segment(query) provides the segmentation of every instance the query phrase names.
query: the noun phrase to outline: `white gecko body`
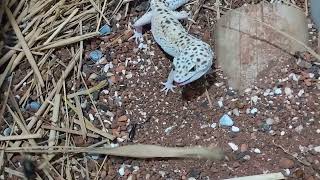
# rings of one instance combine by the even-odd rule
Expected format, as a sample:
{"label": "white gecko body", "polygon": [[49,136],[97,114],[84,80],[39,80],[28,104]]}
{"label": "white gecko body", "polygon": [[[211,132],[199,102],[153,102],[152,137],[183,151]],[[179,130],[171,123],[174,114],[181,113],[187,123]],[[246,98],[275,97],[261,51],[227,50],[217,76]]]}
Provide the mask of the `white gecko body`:
{"label": "white gecko body", "polygon": [[178,19],[184,19],[188,17],[188,13],[184,11],[178,12],[172,10],[187,2],[189,0],[167,0],[167,2],[175,2],[175,6],[170,6],[161,0],[151,0],[151,11],[142,16],[134,25],[137,29],[141,28],[145,24],[151,23],[151,31],[155,40],[165,52],[174,57],[173,60],[173,67],[169,75],[167,82],[163,83],[166,86],[161,90],[167,93],[170,89],[172,92],[174,87],[173,83],[174,81],[180,85],[185,85],[198,79],[205,74],[211,69],[213,58],[213,52],[208,44],[188,34]]}

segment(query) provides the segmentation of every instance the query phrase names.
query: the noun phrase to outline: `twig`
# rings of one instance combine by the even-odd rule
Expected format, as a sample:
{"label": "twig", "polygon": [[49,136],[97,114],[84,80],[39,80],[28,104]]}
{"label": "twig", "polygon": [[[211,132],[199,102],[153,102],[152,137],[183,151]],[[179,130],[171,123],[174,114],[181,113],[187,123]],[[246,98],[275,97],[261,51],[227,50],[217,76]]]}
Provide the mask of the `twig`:
{"label": "twig", "polygon": [[32,49],[36,50],[40,50],[41,51],[53,48],[55,48],[68,45],[81,41],[94,37],[100,34],[98,33],[100,32],[92,32],[87,34],[74,37],[73,37],[66,39],[61,40],[54,42],[52,42],[46,45],[42,45]]}
{"label": "twig", "polygon": [[[57,126],[59,118],[60,104],[61,99],[61,95],[60,94],[56,94],[54,98],[54,100],[53,111],[51,120],[52,122],[51,121],[52,126]],[[57,141],[56,140],[56,131],[52,129],[52,131],[51,129],[49,133],[48,144],[49,146],[53,146],[55,145]]]}
{"label": "twig", "polygon": [[36,133],[38,134],[30,134],[18,135],[4,136],[0,136],[0,141],[14,141],[19,140],[34,139],[41,138],[44,136],[40,133]]}
{"label": "twig", "polygon": [[283,152],[284,152],[289,155],[296,159],[296,160],[304,165],[309,166],[311,166],[311,164],[305,160],[302,159],[290,153],[290,152],[280,145],[276,144],[274,138],[272,141],[274,145],[275,146],[283,150]]}
{"label": "twig", "polygon": [[61,77],[57,83],[57,86],[48,94],[47,98],[40,107],[38,111],[35,114],[35,115],[29,118],[30,121],[27,127],[28,127],[29,130],[33,128],[33,127],[37,121],[39,117],[46,109],[49,104],[49,103],[56,93],[59,93],[62,87],[63,83],[63,82],[69,74],[74,67],[74,64],[75,66],[77,60],[78,60],[80,55],[79,51],[78,51],[67,67],[64,72],[63,72]]}
{"label": "twig", "polygon": [[[80,135],[82,135],[82,132],[66,128],[53,127],[53,126],[42,125],[41,128],[52,130],[63,132],[71,134]],[[101,136],[90,133],[85,134],[89,137],[95,138],[99,138]]]}
{"label": "twig", "polygon": [[57,30],[42,44],[45,45],[46,45],[53,40],[54,36],[55,38],[56,36],[62,29],[70,20],[70,19],[74,17],[78,11],[78,8],[76,8],[68,17],[60,26],[58,26]]}
{"label": "twig", "polygon": [[12,25],[17,37],[19,40],[23,49],[25,52],[27,58],[31,66],[34,71],[38,81],[40,83],[41,87],[44,87],[45,85],[40,72],[38,68],[34,58],[30,51],[30,50],[18,26],[18,25],[15,20],[12,13],[11,12],[9,8],[5,7],[5,10],[9,20],[11,24]]}
{"label": "twig", "polygon": [[80,122],[80,126],[82,133],[83,139],[86,139],[87,130],[86,127],[83,114],[80,101],[78,96],[75,96],[74,98],[76,103],[76,107],[77,109],[78,115]]}
{"label": "twig", "polygon": [[93,0],[89,0],[91,4],[92,4],[96,11],[100,13],[100,17],[101,15],[109,26],[110,24],[110,23],[108,19],[104,16],[104,14],[99,8]]}
{"label": "twig", "polygon": [[75,97],[78,96],[83,95],[87,95],[92,93],[96,91],[98,91],[103,88],[108,84],[107,80],[104,80],[100,82],[100,83],[93,87],[89,89],[81,91],[67,95],[67,99],[68,98],[70,99]]}

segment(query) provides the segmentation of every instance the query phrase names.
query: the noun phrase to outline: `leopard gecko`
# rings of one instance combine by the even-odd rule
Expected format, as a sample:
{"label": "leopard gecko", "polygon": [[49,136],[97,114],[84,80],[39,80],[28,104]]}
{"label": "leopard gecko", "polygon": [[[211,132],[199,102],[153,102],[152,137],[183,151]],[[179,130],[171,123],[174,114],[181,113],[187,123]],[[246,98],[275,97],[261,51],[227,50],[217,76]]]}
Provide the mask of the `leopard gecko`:
{"label": "leopard gecko", "polygon": [[[161,91],[164,91],[166,95],[170,89],[174,93],[173,87],[177,87],[172,83],[176,82],[180,86],[188,84],[198,79],[210,71],[213,63],[214,52],[208,44],[189,34],[179,21],[179,19],[186,19],[190,15],[184,11],[178,12],[173,10],[187,2],[189,0],[151,0],[150,5],[151,11],[144,15],[134,23],[134,27],[139,30],[141,30],[143,25],[151,23],[151,31],[155,40],[165,52],[173,57],[173,66],[169,74],[167,81],[163,83],[164,87]],[[140,38],[138,34],[134,34],[135,39]]]}

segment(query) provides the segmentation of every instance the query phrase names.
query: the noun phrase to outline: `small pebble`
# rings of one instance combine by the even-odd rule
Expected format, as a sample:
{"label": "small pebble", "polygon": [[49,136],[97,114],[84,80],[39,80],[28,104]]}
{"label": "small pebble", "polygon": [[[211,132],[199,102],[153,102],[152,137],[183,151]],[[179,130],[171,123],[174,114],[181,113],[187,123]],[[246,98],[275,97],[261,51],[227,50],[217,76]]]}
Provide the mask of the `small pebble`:
{"label": "small pebble", "polygon": [[103,57],[103,53],[99,50],[93,50],[95,51],[91,51],[89,55],[91,60],[95,62],[96,62],[102,58]]}
{"label": "small pebble", "polygon": [[232,110],[232,112],[235,116],[239,116],[240,114],[238,108],[236,108]]}
{"label": "small pebble", "polygon": [[275,87],[274,92],[276,95],[281,95],[282,93],[282,92],[281,88],[276,88]]}
{"label": "small pebble", "polygon": [[159,171],[159,174],[163,177],[165,177],[165,174],[167,174],[163,171]]}
{"label": "small pebble", "polygon": [[258,109],[256,108],[254,108],[250,110],[251,115],[252,114],[256,114],[258,111]]}
{"label": "small pebble", "polygon": [[125,172],[125,165],[121,165],[121,166],[118,171],[118,172],[120,176],[124,176]]}
{"label": "small pebble", "polygon": [[252,101],[255,105],[256,104],[258,100],[258,96],[255,96],[251,97],[251,103]]}
{"label": "small pebble", "polygon": [[26,105],[26,109],[29,110],[35,111],[39,109],[41,105],[39,102],[33,101],[31,102],[30,103]]}
{"label": "small pebble", "polygon": [[303,131],[303,127],[304,126],[300,125],[296,127],[295,130],[296,132],[301,133],[302,129]]}
{"label": "small pebble", "polygon": [[279,166],[284,169],[289,169],[293,167],[294,166],[294,162],[290,159],[286,158],[281,158],[279,161]]}
{"label": "small pebble", "polygon": [[273,125],[274,121],[273,119],[269,118],[266,119],[266,124],[271,125]]}
{"label": "small pebble", "polygon": [[112,30],[110,26],[106,24],[105,25],[101,27],[99,31],[100,32],[100,36],[101,34],[102,36],[110,34]]}
{"label": "small pebble", "polygon": [[261,152],[261,150],[257,148],[255,148],[254,151],[255,153],[260,154]]}
{"label": "small pebble", "polygon": [[318,129],[317,128],[316,133],[320,134],[320,129]]}
{"label": "small pebble", "polygon": [[246,144],[241,144],[240,149],[241,152],[246,152],[248,149],[248,145]]}
{"label": "small pebble", "polygon": [[299,90],[298,95],[300,98],[304,93],[304,89],[300,89],[302,90]]}
{"label": "small pebble", "polygon": [[234,126],[232,126],[231,129],[232,132],[239,132],[240,130],[238,127]]}
{"label": "small pebble", "polygon": [[318,147],[314,147],[314,151],[318,153],[320,153],[320,146],[316,146]]}
{"label": "small pebble", "polygon": [[89,118],[92,122],[93,121],[95,120],[93,115],[90,113],[89,114]]}
{"label": "small pebble", "polygon": [[110,62],[111,63],[107,64],[103,67],[103,71],[106,73],[110,70],[108,69],[112,69],[113,68],[113,64]]}
{"label": "small pebble", "polygon": [[217,124],[218,123],[213,123],[209,126],[212,128],[216,128]]}
{"label": "small pebble", "polygon": [[250,155],[245,155],[243,158],[243,159],[248,161],[249,160],[251,159]]}
{"label": "small pebble", "polygon": [[268,96],[270,94],[271,90],[270,89],[266,89],[264,93],[263,94],[264,96]]}
{"label": "small pebble", "polygon": [[168,134],[172,131],[175,126],[171,126],[165,129],[165,133]]}
{"label": "small pebble", "polygon": [[12,129],[9,127],[8,127],[4,129],[3,134],[5,136],[10,136]]}
{"label": "small pebble", "polygon": [[218,105],[220,108],[223,107],[223,103],[222,100],[219,100],[218,103]]}
{"label": "small pebble", "polygon": [[290,171],[289,169],[284,169],[285,172],[284,173],[285,176],[289,176],[291,172]]}
{"label": "small pebble", "polygon": [[88,79],[90,81],[94,80],[99,76],[95,73],[94,73],[90,74],[90,75]]}
{"label": "small pebble", "polygon": [[230,116],[226,114],[225,114],[220,118],[219,123],[221,126],[232,126],[234,123]]}
{"label": "small pebble", "polygon": [[127,122],[128,121],[128,117],[126,115],[122,115],[124,116],[120,116],[118,119],[118,122]]}
{"label": "small pebble", "polygon": [[239,148],[237,145],[231,142],[232,143],[228,143],[228,144],[231,148],[233,151],[237,151]]}
{"label": "small pebble", "polygon": [[286,92],[284,93],[288,96],[291,96],[292,95],[292,91],[291,88],[287,87],[286,87],[284,91]]}

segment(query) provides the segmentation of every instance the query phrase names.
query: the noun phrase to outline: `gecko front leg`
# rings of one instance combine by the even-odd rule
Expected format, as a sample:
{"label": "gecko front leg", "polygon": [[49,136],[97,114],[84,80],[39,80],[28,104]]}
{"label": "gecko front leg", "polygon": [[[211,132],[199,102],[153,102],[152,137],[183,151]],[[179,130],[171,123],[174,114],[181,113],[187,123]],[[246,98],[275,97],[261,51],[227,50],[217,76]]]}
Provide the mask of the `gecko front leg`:
{"label": "gecko front leg", "polygon": [[162,90],[161,88],[161,91],[165,91],[166,96],[167,94],[170,89],[173,93],[174,92],[173,88],[177,87],[173,85],[174,79],[174,71],[172,68],[171,70],[168,77],[167,81],[164,83],[163,82],[161,83],[165,86]]}
{"label": "gecko front leg", "polygon": [[134,35],[128,39],[130,40],[134,38],[136,43],[137,45],[139,40],[140,45],[142,42],[143,44],[144,39],[143,41],[142,29],[144,25],[149,24],[151,23],[152,13],[152,11],[150,11],[146,13],[141,17],[133,24],[134,28]]}

